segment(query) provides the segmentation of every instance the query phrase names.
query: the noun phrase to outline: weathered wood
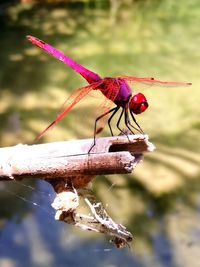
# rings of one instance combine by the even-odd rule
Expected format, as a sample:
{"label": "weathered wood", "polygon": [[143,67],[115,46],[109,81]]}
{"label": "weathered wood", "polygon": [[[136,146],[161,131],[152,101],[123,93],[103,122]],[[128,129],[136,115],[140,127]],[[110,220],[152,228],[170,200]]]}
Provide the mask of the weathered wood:
{"label": "weathered wood", "polygon": [[[91,190],[85,186],[97,175],[103,174],[130,173],[143,157],[143,152],[149,152],[154,150],[154,145],[148,141],[148,135],[131,135],[127,136],[118,136],[106,138],[100,138],[96,140],[96,144],[89,155],[88,152],[93,143],[93,139],[78,140],[35,145],[19,145],[11,147],[0,148],[0,180],[10,180],[27,178],[31,177],[44,179],[52,185],[56,193],[56,197],[51,206],[56,210],[55,219],[63,221],[66,223],[74,225],[84,230],[89,230],[105,234],[109,236],[119,249],[128,245],[132,240],[132,234],[121,224],[114,222],[105,209],[102,203],[96,199]],[[84,199],[84,203],[86,203],[86,207],[90,209],[90,214],[83,214],[79,212],[79,198]]]}
{"label": "weathered wood", "polygon": [[70,141],[49,143],[48,144],[26,145],[19,145],[11,147],[0,148],[0,180],[4,180],[28,178],[30,177],[50,179],[61,177],[93,176],[103,174],[126,173],[130,173],[141,159],[143,152],[153,151],[154,147],[153,144],[148,141],[148,135],[131,135],[127,136],[120,136],[101,138],[97,139],[96,144],[89,155],[88,152],[92,144],[93,139],[74,140]]}

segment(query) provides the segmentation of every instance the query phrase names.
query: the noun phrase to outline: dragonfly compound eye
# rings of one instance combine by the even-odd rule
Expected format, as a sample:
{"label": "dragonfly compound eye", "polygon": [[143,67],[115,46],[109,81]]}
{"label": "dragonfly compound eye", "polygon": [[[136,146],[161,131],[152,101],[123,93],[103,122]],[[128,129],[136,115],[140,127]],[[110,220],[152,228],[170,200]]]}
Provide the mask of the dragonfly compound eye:
{"label": "dragonfly compound eye", "polygon": [[135,114],[139,114],[145,111],[148,107],[148,103],[146,97],[141,93],[139,93],[135,95],[131,98],[131,100],[129,104],[130,111],[131,111]]}

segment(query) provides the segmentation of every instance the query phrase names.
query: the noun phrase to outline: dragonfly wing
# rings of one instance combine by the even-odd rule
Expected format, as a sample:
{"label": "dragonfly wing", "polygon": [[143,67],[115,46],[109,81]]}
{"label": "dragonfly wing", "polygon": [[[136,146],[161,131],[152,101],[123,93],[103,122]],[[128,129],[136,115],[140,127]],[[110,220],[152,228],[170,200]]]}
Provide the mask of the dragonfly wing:
{"label": "dragonfly wing", "polygon": [[78,89],[75,92],[70,95],[68,99],[64,102],[60,111],[54,121],[48,126],[35,138],[34,142],[38,141],[43,135],[57,123],[66,115],[67,115],[74,106],[85,96],[92,90],[97,89],[97,88],[102,82],[103,81],[99,81]]}
{"label": "dragonfly wing", "polygon": [[164,81],[158,80],[152,77],[147,77],[141,78],[143,77],[126,76],[118,76],[120,77],[116,77],[119,78],[126,80],[124,81],[131,82],[139,82],[144,83],[157,84],[164,85],[181,86],[190,85],[193,83],[189,82],[180,82],[168,81]]}

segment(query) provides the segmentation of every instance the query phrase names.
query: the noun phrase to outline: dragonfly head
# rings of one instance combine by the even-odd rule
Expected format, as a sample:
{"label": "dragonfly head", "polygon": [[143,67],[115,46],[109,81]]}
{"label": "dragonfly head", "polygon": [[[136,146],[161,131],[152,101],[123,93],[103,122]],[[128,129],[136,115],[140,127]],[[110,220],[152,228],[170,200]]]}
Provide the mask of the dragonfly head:
{"label": "dragonfly head", "polygon": [[142,93],[138,93],[138,94],[133,95],[129,103],[129,109],[135,114],[139,114],[145,111],[148,107],[148,103],[146,98]]}

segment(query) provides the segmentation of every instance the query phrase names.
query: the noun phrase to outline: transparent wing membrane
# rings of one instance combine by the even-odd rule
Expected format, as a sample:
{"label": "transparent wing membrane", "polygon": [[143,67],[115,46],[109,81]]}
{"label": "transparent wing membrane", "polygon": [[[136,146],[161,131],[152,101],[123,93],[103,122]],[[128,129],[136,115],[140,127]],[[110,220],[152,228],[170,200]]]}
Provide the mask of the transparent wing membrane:
{"label": "transparent wing membrane", "polygon": [[62,106],[61,110],[58,114],[55,120],[49,125],[35,138],[34,142],[37,142],[46,132],[57,124],[63,117],[67,115],[76,104],[92,90],[98,87],[102,82],[103,81],[99,81],[86,86],[81,88],[72,93]]}
{"label": "transparent wing membrane", "polygon": [[187,86],[193,84],[190,82],[184,82],[168,81],[163,81],[156,79],[152,77],[144,77],[144,78],[129,76],[119,76],[116,78],[120,78],[123,79],[128,82],[137,82],[146,83],[155,84],[176,86]]}

